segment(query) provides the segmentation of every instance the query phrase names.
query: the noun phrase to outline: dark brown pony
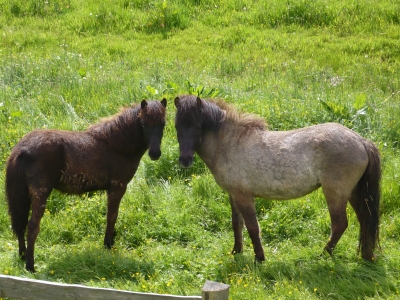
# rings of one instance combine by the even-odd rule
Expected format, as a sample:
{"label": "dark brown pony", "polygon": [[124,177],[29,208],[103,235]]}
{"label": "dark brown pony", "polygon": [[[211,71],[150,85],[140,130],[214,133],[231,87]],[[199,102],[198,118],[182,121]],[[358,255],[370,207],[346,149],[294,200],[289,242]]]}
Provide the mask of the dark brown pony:
{"label": "dark brown pony", "polygon": [[[35,130],[25,135],[13,149],[7,162],[6,175],[6,191],[13,232],[18,236],[19,254],[22,259],[26,259],[26,269],[35,273],[34,262],[34,252],[35,242],[39,231],[40,221],[44,213],[47,200],[53,188],[68,194],[80,194],[91,191],[102,190],[107,191],[108,198],[107,215],[107,224],[104,241],[104,245],[108,248],[112,247],[115,224],[121,199],[125,192],[127,185],[134,175],[141,159],[147,149],[151,160],[157,160],[161,154],[160,146],[166,119],[166,98],[161,101],[142,101],[140,105],[135,105],[125,109],[118,114],[90,127],[86,131],[80,132],[57,130]],[[27,227],[27,248],[24,237]],[[28,222],[30,209],[33,211]]]}
{"label": "dark brown pony", "polygon": [[245,223],[253,244],[256,260],[261,261],[265,259],[255,207],[254,198],[259,197],[267,199],[285,200],[301,197],[321,187],[326,199],[331,219],[331,234],[324,250],[331,254],[348,225],[346,206],[348,201],[355,211],[360,225],[359,249],[364,259],[374,261],[374,249],[379,241],[379,223],[380,181],[381,173],[379,152],[375,145],[342,125],[334,123],[322,124],[289,131],[267,131],[263,119],[247,114],[240,114],[232,107],[223,102],[206,101],[191,95],[175,98],[175,105],[177,109],[175,122],[180,150],[179,161],[183,167],[191,167],[195,151],[209,168],[219,186],[229,194],[232,211],[232,223],[235,241],[233,249],[233,254],[243,250],[242,229]]}

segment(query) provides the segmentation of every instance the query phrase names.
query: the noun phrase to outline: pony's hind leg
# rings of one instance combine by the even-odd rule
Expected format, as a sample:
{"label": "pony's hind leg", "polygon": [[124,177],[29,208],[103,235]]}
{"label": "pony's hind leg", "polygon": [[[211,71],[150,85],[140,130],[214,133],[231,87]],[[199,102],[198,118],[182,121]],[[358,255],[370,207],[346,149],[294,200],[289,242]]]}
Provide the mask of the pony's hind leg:
{"label": "pony's hind leg", "polygon": [[19,249],[19,256],[22,260],[26,260],[26,256],[25,255],[26,251],[25,236],[25,231],[21,231],[23,232],[17,234]]}
{"label": "pony's hind leg", "polygon": [[[18,203],[15,203],[19,206],[13,205],[14,210],[11,213],[13,214],[12,219],[13,219],[12,224],[13,230],[17,236],[18,242],[19,252],[19,257],[23,260],[25,260],[26,246],[25,241],[25,237],[26,229],[28,222],[30,207],[30,202],[28,193],[21,197],[26,197],[26,199],[19,199]],[[18,210],[14,209],[17,208]]]}
{"label": "pony's hind leg", "polygon": [[244,222],[243,217],[232,197],[233,196],[229,195],[230,205],[231,203],[232,217],[232,226],[234,233],[234,246],[232,252],[232,254],[241,253],[243,249],[243,232]]}
{"label": "pony's hind leg", "polygon": [[20,259],[24,260],[26,259],[25,252],[26,254],[26,250],[25,237],[26,229],[28,222],[29,213],[30,207],[30,202],[28,194],[26,203],[22,201],[20,202],[26,204],[23,206],[19,207],[18,216],[18,226],[13,227],[16,235],[17,235],[19,251],[18,251]]}
{"label": "pony's hind leg", "polygon": [[35,272],[34,263],[34,255],[35,243],[40,230],[40,221],[44,214],[47,199],[51,192],[52,188],[36,188],[30,187],[29,191],[31,196],[32,206],[32,211],[31,216],[28,223],[27,240],[26,259],[26,269],[31,272]]}
{"label": "pony's hind leg", "polygon": [[114,232],[116,220],[117,220],[119,207],[122,197],[126,190],[126,184],[119,183],[121,184],[116,185],[107,191],[108,196],[107,217],[107,223],[104,241],[104,246],[109,249],[113,246],[114,242],[114,238],[115,232]]}
{"label": "pony's hind leg", "polygon": [[329,255],[332,255],[335,248],[337,244],[344,232],[348,226],[348,221],[347,217],[346,212],[347,199],[344,197],[339,195],[334,192],[329,192],[324,188],[324,193],[327,201],[329,212],[331,220],[331,234],[329,239],[324,249]]}
{"label": "pony's hind leg", "polygon": [[[261,262],[265,260],[264,250],[261,243],[260,234],[260,229],[257,218],[254,199],[253,197],[239,194],[235,195],[232,195],[232,199],[242,216],[250,237],[252,241],[255,254],[255,260]],[[236,246],[236,240],[235,243]]]}

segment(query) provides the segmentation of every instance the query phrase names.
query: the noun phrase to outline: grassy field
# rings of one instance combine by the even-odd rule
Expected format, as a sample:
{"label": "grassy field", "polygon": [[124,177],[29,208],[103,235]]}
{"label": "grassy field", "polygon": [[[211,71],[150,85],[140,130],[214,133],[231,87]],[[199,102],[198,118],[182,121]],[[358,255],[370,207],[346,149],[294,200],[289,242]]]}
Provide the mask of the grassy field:
{"label": "grassy field", "polygon": [[[27,273],[17,255],[18,244],[11,232],[4,190],[0,191],[0,273],[52,281],[148,292],[187,295],[198,295],[206,279],[231,284],[231,299],[396,299],[400,297],[400,56],[400,3],[392,0],[311,1],[307,0],[266,1],[222,0],[182,0],[172,1],[150,0],[83,1],[71,0],[0,0],[0,186],[4,186],[5,164],[13,146],[28,132],[36,128],[83,130],[100,118],[116,113],[120,107],[144,99],[168,99],[168,121],[162,146],[162,158],[154,163],[146,154],[122,201],[117,227],[116,246],[111,252],[102,248],[105,227],[106,195],[102,192],[79,196],[67,196],[54,191],[49,199],[35,251],[37,274]],[[318,257],[330,233],[330,221],[324,197],[320,190],[298,200],[284,202],[257,200],[257,207],[266,257],[264,264],[254,265],[251,241],[246,232],[244,254],[230,255],[233,244],[228,197],[216,184],[212,176],[197,156],[193,169],[183,171],[178,164],[178,146],[173,122],[175,110],[173,100],[177,94],[197,94],[203,97],[220,97],[233,104],[241,111],[256,113],[266,119],[270,130],[287,130],[325,122],[340,122],[376,143],[381,151],[383,168],[380,251],[374,264],[366,263],[356,253],[359,227],[354,212],[348,208],[349,227],[338,244],[333,258]]]}

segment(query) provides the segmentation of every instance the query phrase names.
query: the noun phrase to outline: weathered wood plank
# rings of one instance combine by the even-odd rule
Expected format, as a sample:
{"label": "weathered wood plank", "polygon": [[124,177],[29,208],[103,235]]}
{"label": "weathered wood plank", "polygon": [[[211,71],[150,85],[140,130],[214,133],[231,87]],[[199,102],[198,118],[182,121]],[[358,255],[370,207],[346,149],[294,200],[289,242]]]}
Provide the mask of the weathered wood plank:
{"label": "weathered wood plank", "polygon": [[11,276],[0,275],[0,298],[11,298],[36,300],[52,300],[56,299],[61,300],[72,300],[85,299],[90,300],[94,299],[99,300],[111,299],[116,300],[172,300],[195,299],[203,299],[199,296],[179,296],[148,293],[144,293],[125,291],[121,291],[112,289],[88,287],[86,286],[71,284],[64,284]]}
{"label": "weathered wood plank", "polygon": [[206,281],[206,282],[203,287],[202,292],[202,299],[205,300],[228,300],[229,298],[229,291],[230,285],[225,284],[211,281]]}

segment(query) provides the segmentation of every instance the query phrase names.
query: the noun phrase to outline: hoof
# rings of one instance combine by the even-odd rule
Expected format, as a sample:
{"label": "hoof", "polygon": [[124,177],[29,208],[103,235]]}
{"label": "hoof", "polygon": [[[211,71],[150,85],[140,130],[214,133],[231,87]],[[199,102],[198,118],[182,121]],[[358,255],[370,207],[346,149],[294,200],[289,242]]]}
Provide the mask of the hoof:
{"label": "hoof", "polygon": [[235,255],[240,253],[243,251],[234,249],[231,251],[232,256],[233,255]]}
{"label": "hoof", "polygon": [[26,255],[25,257],[26,251],[26,247],[21,248],[23,249],[19,249],[18,254],[21,260],[25,261],[26,259]]}
{"label": "hoof", "polygon": [[333,252],[334,248],[331,248],[327,246],[325,246],[323,253],[320,255],[327,254],[330,256],[333,256]]}
{"label": "hoof", "polygon": [[317,257],[320,259],[327,259],[332,257],[333,255],[327,251],[325,250]]}
{"label": "hoof", "polygon": [[372,263],[376,261],[376,259],[374,255],[370,256],[364,256],[363,254],[362,258],[366,261]]}

